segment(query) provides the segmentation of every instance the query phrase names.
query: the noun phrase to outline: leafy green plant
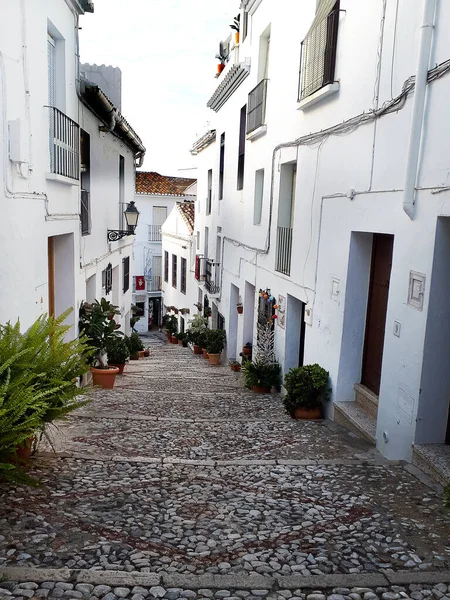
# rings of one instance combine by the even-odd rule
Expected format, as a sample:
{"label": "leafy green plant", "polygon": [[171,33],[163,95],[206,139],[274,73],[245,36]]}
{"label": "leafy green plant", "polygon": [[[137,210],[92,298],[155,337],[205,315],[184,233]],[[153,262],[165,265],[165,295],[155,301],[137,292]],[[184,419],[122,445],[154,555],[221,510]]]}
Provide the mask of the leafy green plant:
{"label": "leafy green plant", "polygon": [[90,345],[96,349],[92,362],[94,367],[103,368],[107,368],[106,344],[112,338],[123,334],[117,331],[120,327],[113,319],[114,315],[119,314],[118,308],[102,298],[100,302],[96,300],[91,304],[83,302],[79,311],[79,327],[81,335],[86,337]]}
{"label": "leafy green plant", "polygon": [[132,355],[144,350],[144,347],[142,342],[138,334],[134,332],[130,335],[131,336],[125,338],[125,341],[128,347],[128,348],[130,355]]}
{"label": "leafy green plant", "polygon": [[238,14],[235,18],[234,16],[234,20],[233,24],[230,24],[230,28],[238,32],[240,31],[240,14]]}
{"label": "leafy green plant", "polygon": [[204,317],[200,314],[196,314],[188,323],[190,327],[187,333],[189,342],[190,342],[200,347],[205,340],[204,333],[207,328],[208,319]]}
{"label": "leafy green plant", "polygon": [[223,350],[225,346],[226,340],[226,334],[224,330],[218,329],[214,329],[212,330],[206,330],[208,331],[206,339],[206,349],[209,354],[220,354]]}
{"label": "leafy green plant", "polygon": [[283,399],[284,408],[288,414],[292,414],[295,409],[300,407],[305,408],[316,408],[321,406],[322,402],[328,398],[330,393],[329,382],[329,373],[317,364],[313,364],[291,369],[285,376],[284,381],[284,386],[287,392]]}
{"label": "leafy green plant", "polygon": [[244,384],[249,388],[256,386],[270,388],[275,387],[278,391],[281,386],[281,366],[277,363],[266,363],[247,361],[242,365],[242,370],[244,377]]}
{"label": "leafy green plant", "polygon": [[176,316],[174,315],[170,315],[166,316],[165,326],[167,331],[169,331],[171,335],[175,335],[177,333],[178,329],[178,320]]}
{"label": "leafy green plant", "polygon": [[130,353],[127,344],[124,338],[116,336],[109,338],[106,342],[105,349],[108,357],[108,361],[110,364],[121,365],[125,363],[129,359]]}

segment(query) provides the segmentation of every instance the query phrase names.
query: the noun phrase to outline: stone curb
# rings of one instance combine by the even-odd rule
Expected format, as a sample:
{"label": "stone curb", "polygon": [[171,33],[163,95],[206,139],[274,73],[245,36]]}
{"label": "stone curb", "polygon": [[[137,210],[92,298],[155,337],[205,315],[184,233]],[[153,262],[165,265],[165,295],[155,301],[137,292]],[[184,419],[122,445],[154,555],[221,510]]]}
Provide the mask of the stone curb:
{"label": "stone curb", "polygon": [[150,587],[162,584],[167,588],[174,587],[185,589],[275,589],[315,589],[339,587],[383,587],[390,585],[450,583],[450,571],[374,573],[316,575],[303,577],[299,575],[270,577],[262,575],[220,575],[206,574],[202,575],[157,573],[127,572],[110,570],[97,570],[51,569],[28,567],[0,567],[0,577],[12,581],[41,583],[47,581],[61,582],[88,583],[95,585],[136,586]]}

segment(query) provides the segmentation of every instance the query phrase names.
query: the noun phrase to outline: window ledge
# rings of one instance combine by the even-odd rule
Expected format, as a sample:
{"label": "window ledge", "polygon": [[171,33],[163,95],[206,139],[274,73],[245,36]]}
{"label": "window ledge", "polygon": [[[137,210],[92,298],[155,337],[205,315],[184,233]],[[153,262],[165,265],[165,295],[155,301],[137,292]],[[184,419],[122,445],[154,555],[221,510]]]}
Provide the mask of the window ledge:
{"label": "window ledge", "polygon": [[327,97],[338,92],[340,86],[339,82],[335,82],[326,85],[309,96],[298,102],[297,110],[306,110],[325,99]]}
{"label": "window ledge", "polygon": [[257,128],[251,132],[246,135],[246,139],[250,141],[253,141],[261,137],[266,134],[267,130],[267,125],[262,125]]}
{"label": "window ledge", "polygon": [[80,185],[80,181],[78,179],[74,179],[61,175],[53,173],[46,173],[45,176],[46,180],[49,180],[58,182],[62,183],[66,185],[78,186]]}

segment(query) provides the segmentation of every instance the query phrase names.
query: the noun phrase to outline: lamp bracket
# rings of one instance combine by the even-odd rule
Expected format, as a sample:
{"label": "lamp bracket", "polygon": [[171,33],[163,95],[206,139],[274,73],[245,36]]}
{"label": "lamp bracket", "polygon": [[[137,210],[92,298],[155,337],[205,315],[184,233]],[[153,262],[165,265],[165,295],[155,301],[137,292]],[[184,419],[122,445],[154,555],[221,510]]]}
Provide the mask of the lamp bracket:
{"label": "lamp bracket", "polygon": [[127,236],[134,235],[134,231],[122,230],[107,230],[107,236],[108,242],[114,242],[119,240]]}

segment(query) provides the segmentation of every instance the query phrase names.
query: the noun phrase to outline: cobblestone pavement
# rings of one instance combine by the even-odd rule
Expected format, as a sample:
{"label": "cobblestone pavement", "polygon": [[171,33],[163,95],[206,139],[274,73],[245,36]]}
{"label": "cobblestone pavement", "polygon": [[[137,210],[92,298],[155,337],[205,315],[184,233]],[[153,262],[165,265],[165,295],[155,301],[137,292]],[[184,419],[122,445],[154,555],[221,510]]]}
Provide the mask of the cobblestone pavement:
{"label": "cobblestone pavement", "polygon": [[37,489],[0,487],[0,570],[5,580],[0,583],[0,600],[18,598],[129,598],[133,600],[195,598],[343,600],[397,600],[402,598],[450,600],[450,513],[442,509],[441,491],[411,466],[384,461],[368,443],[331,422],[295,422],[283,413],[280,395],[256,395],[243,388],[241,376],[225,366],[213,367],[181,346],[167,345],[154,336],[149,358],[130,363],[113,391],[95,390],[91,402],[52,432],[54,450],[43,444],[30,472],[43,483]]}

